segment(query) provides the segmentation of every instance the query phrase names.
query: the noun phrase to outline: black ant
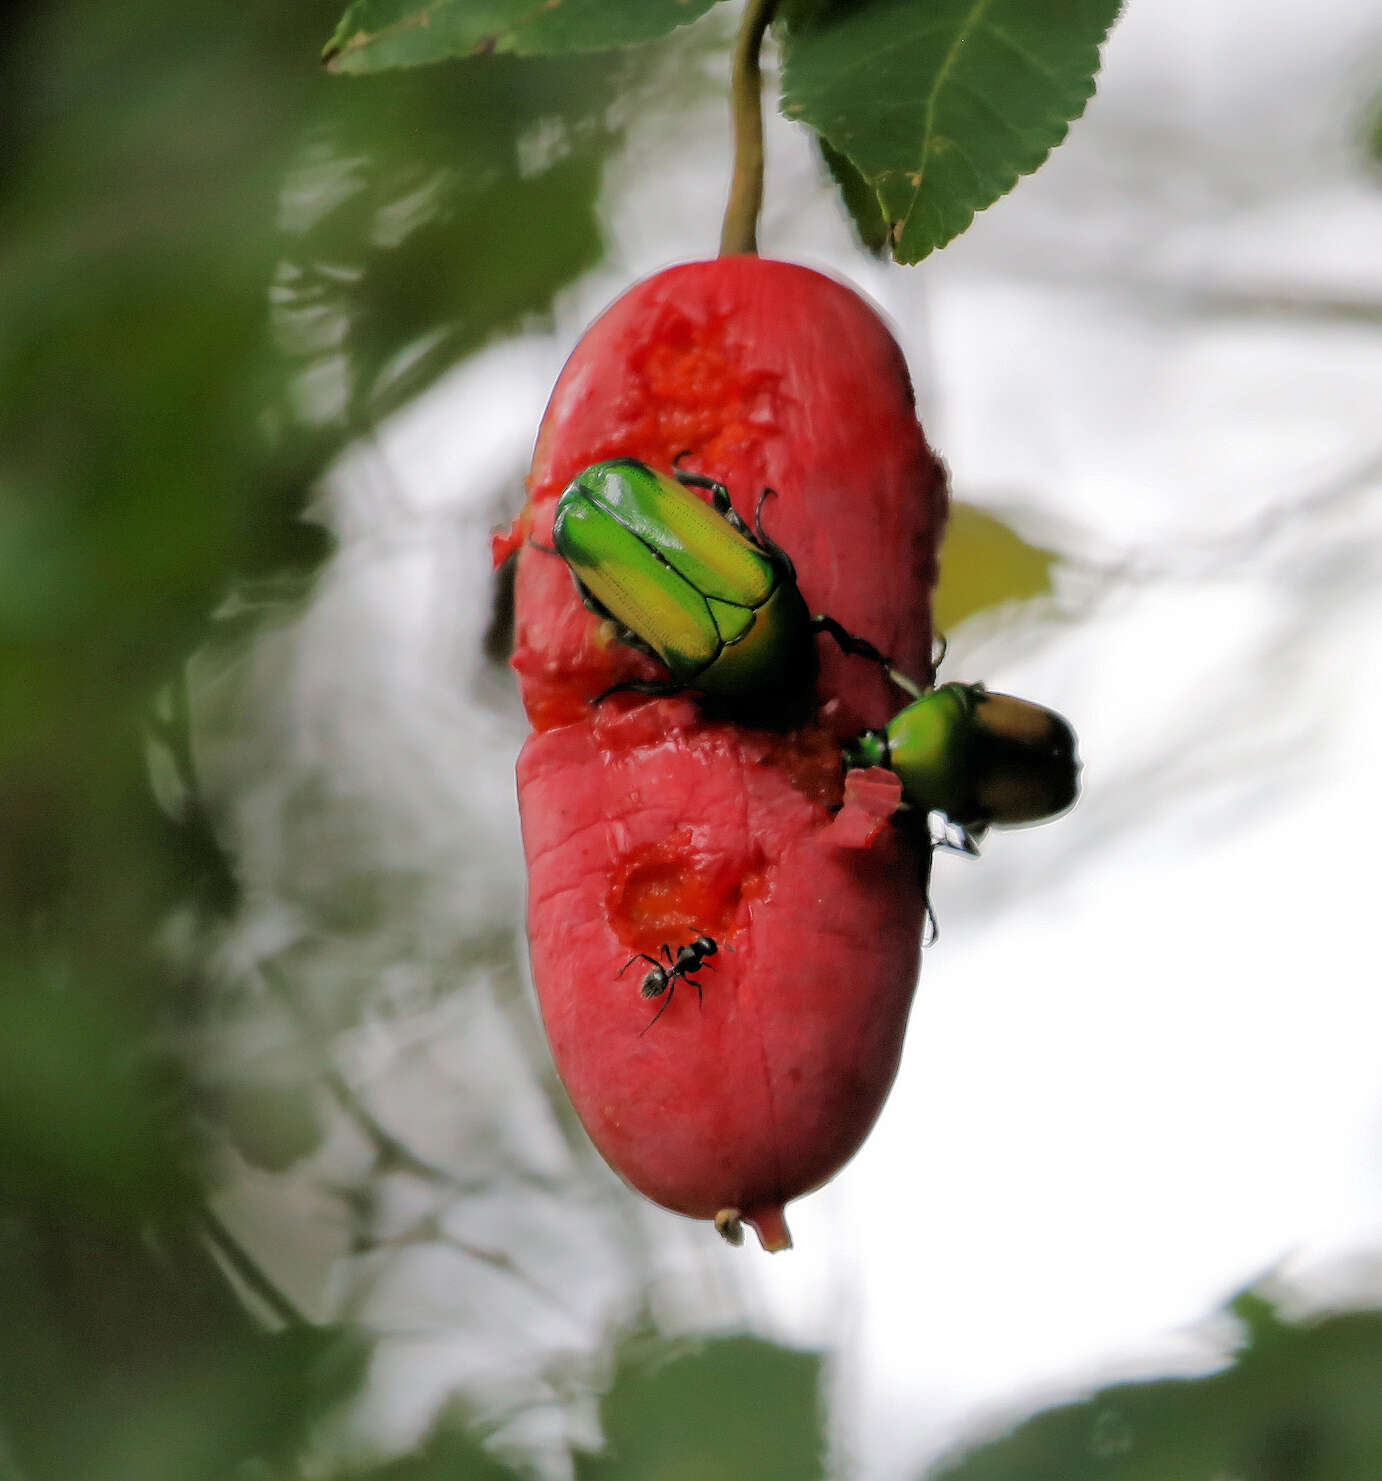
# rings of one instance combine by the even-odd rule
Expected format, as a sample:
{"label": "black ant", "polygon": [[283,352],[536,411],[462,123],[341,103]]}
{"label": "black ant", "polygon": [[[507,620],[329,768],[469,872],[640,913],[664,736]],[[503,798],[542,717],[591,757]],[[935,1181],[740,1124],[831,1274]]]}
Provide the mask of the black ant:
{"label": "black ant", "polygon": [[655,1024],[672,1000],[677,979],[681,979],[697,989],[698,1001],[703,1003],[702,986],[691,974],[701,970],[704,960],[718,953],[719,948],[715,940],[707,936],[700,936],[690,943],[679,948],[674,959],[669,944],[663,943],[661,952],[666,964],[661,963],[652,955],[640,953],[629,959],[617,975],[622,976],[635,961],[642,960],[651,964],[650,970],[644,975],[640,990],[642,998],[649,1000],[667,994],[651,1022],[640,1032],[645,1033]]}

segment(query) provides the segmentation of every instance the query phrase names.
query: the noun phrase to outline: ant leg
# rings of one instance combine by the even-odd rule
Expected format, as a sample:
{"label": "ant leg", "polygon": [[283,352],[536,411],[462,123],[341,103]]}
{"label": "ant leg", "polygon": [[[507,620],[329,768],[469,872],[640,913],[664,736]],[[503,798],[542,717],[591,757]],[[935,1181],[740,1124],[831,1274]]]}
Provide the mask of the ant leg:
{"label": "ant leg", "polygon": [[640,1032],[640,1037],[647,1033],[657,1022],[670,1004],[675,991],[675,979],[670,977],[665,998],[654,1017]]}
{"label": "ant leg", "polygon": [[642,952],[631,957],[620,970],[616,975],[621,977],[635,961],[642,960],[648,962],[655,967],[659,966],[657,959]]}
{"label": "ant leg", "polygon": [[669,966],[672,965],[674,960],[668,943],[663,943],[661,947],[661,952],[663,957]]}

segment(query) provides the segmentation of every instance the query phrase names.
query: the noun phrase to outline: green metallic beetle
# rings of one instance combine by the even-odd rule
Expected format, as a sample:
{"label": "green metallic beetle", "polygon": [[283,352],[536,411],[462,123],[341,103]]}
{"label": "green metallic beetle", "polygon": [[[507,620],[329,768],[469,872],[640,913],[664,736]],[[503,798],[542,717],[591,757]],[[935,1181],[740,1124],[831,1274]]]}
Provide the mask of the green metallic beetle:
{"label": "green metallic beetle", "polygon": [[[559,497],[553,526],[555,550],[565,560],[588,607],[618,624],[623,641],[663,662],[672,677],[663,681],[627,681],[598,696],[597,702],[618,689],[665,695],[692,688],[739,718],[774,724],[793,724],[813,698],[818,663],[813,635],[828,632],[845,651],[887,665],[883,654],[826,615],[811,616],[799,589],[791,558],[763,532],[760,513],[753,530],[733,508],[726,487],[710,478],[678,470],[670,477],[632,458],[596,463],[577,476]],[[710,491],[710,503],[688,490],[690,486]]]}
{"label": "green metallic beetle", "polygon": [[843,746],[846,768],[885,767],[899,775],[906,802],[919,812],[943,814],[957,835],[936,840],[975,854],[976,842],[989,827],[1041,822],[1057,816],[1072,806],[1077,795],[1079,766],[1073,729],[1058,713],[1006,694],[990,693],[980,684],[949,683],[922,694],[880,730],[865,731]]}

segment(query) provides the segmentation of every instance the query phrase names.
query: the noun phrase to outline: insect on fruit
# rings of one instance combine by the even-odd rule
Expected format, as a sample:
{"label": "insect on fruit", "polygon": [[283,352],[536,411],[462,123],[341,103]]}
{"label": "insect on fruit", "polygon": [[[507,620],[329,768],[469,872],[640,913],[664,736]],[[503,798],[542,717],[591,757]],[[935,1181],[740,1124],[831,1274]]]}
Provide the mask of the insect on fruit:
{"label": "insect on fruit", "polygon": [[665,943],[660,947],[666,966],[648,953],[639,953],[629,959],[617,975],[622,976],[635,961],[641,960],[651,964],[650,970],[645,974],[640,990],[642,998],[649,1000],[667,994],[654,1017],[642,1032],[646,1033],[658,1020],[671,1002],[678,978],[697,989],[698,999],[703,1002],[702,985],[691,975],[701,969],[704,961],[717,954],[719,947],[715,940],[707,936],[700,936],[690,943],[680,947],[674,959],[669,945]]}
{"label": "insect on fruit", "polygon": [[[878,1114],[899,1060],[925,910],[922,850],[867,809],[829,811],[841,790],[838,739],[886,723],[904,703],[881,669],[814,640],[821,673],[804,698],[840,702],[820,724],[801,731],[748,724],[684,693],[656,703],[590,705],[590,697],[624,678],[673,676],[606,634],[578,598],[568,564],[545,553],[560,497],[580,470],[626,455],[669,474],[678,462],[754,496],[766,485],[784,491],[762,509],[769,534],[792,555],[804,601],[877,644],[904,673],[930,671],[930,594],[946,499],[944,474],[923,437],[902,354],[876,311],[845,285],[797,265],[737,254],[670,268],[633,288],[586,331],[557,384],[538,436],[518,550],[514,665],[533,728],[518,764],[534,979],[556,1067],[597,1149],[632,1186],[668,1210],[707,1221],[729,1210],[771,1250],[789,1245],[783,1205],[827,1181],[857,1150]],[[686,1002],[643,1038],[636,1037],[667,996],[639,998],[648,960],[613,979],[634,950],[654,953],[663,971],[694,932],[718,941],[712,968],[752,961],[752,969],[710,978],[703,1032]],[[674,490],[700,502],[718,537],[742,539],[703,491]]]}
{"label": "insect on fruit", "polygon": [[[661,681],[626,680],[599,695],[596,702],[619,690],[665,695],[693,688],[736,717],[778,727],[797,722],[813,700],[818,665],[813,636],[828,632],[844,651],[888,666],[882,653],[826,615],[811,616],[799,589],[792,559],[762,531],[761,506],[753,530],[734,509],[723,483],[678,469],[671,477],[635,459],[621,458],[593,464],[576,477],[559,497],[553,528],[555,548],[570,568],[586,605],[618,624],[622,640],[662,661],[672,677]],[[689,491],[692,486],[710,492],[710,503]]]}
{"label": "insect on fruit", "polygon": [[1072,807],[1077,794],[1079,769],[1074,732],[1066,719],[1049,709],[1009,695],[990,693],[980,684],[949,683],[928,692],[894,716],[885,728],[865,731],[843,746],[846,768],[886,767],[901,779],[905,800],[916,810],[941,813],[957,832],[956,846],[970,853],[989,826],[1010,826],[1049,820]]}

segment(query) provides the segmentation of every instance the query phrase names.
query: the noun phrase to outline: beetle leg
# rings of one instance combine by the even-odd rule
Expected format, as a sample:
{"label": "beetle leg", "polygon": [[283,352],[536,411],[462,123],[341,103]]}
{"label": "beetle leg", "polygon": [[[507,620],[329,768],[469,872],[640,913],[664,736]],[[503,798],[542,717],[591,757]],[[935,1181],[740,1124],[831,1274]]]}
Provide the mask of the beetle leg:
{"label": "beetle leg", "polygon": [[940,826],[931,825],[931,841],[934,847],[941,848],[975,857],[980,855],[977,839],[983,836],[984,829],[979,827],[972,830],[950,822],[943,814],[933,813],[930,817],[939,817],[941,821]]}
{"label": "beetle leg", "polygon": [[762,509],[768,497],[776,497],[776,490],[766,486],[761,493],[755,511],[754,533],[758,542],[768,555],[783,568],[788,579],[795,584],[796,572],[794,564],[786,551],[767,535],[762,522]]}
{"label": "beetle leg", "polygon": [[706,476],[675,468],[674,477],[685,486],[702,488],[712,493],[712,504],[716,511],[741,534],[751,539],[751,532],[747,524],[734,508],[727,487],[722,483]]}
{"label": "beetle leg", "polygon": [[553,546],[546,545],[531,537],[525,542],[531,547],[543,553],[560,557],[560,552]]}
{"label": "beetle leg", "polygon": [[844,653],[869,659],[880,664],[891,675],[894,671],[888,658],[872,644],[852,634],[833,618],[825,614],[818,614],[810,618],[809,625],[812,631],[826,633],[831,636]]}
{"label": "beetle leg", "polygon": [[893,666],[891,660],[871,643],[851,633],[834,619],[825,614],[819,614],[809,619],[812,631],[828,633],[846,654],[862,657],[877,663],[884,669],[886,677],[896,686],[916,700],[922,699],[928,691]]}
{"label": "beetle leg", "polygon": [[629,680],[612,686],[590,700],[592,706],[597,705],[615,693],[626,692],[634,692],[659,697],[666,697],[685,692],[686,686],[672,681],[640,680]]}

